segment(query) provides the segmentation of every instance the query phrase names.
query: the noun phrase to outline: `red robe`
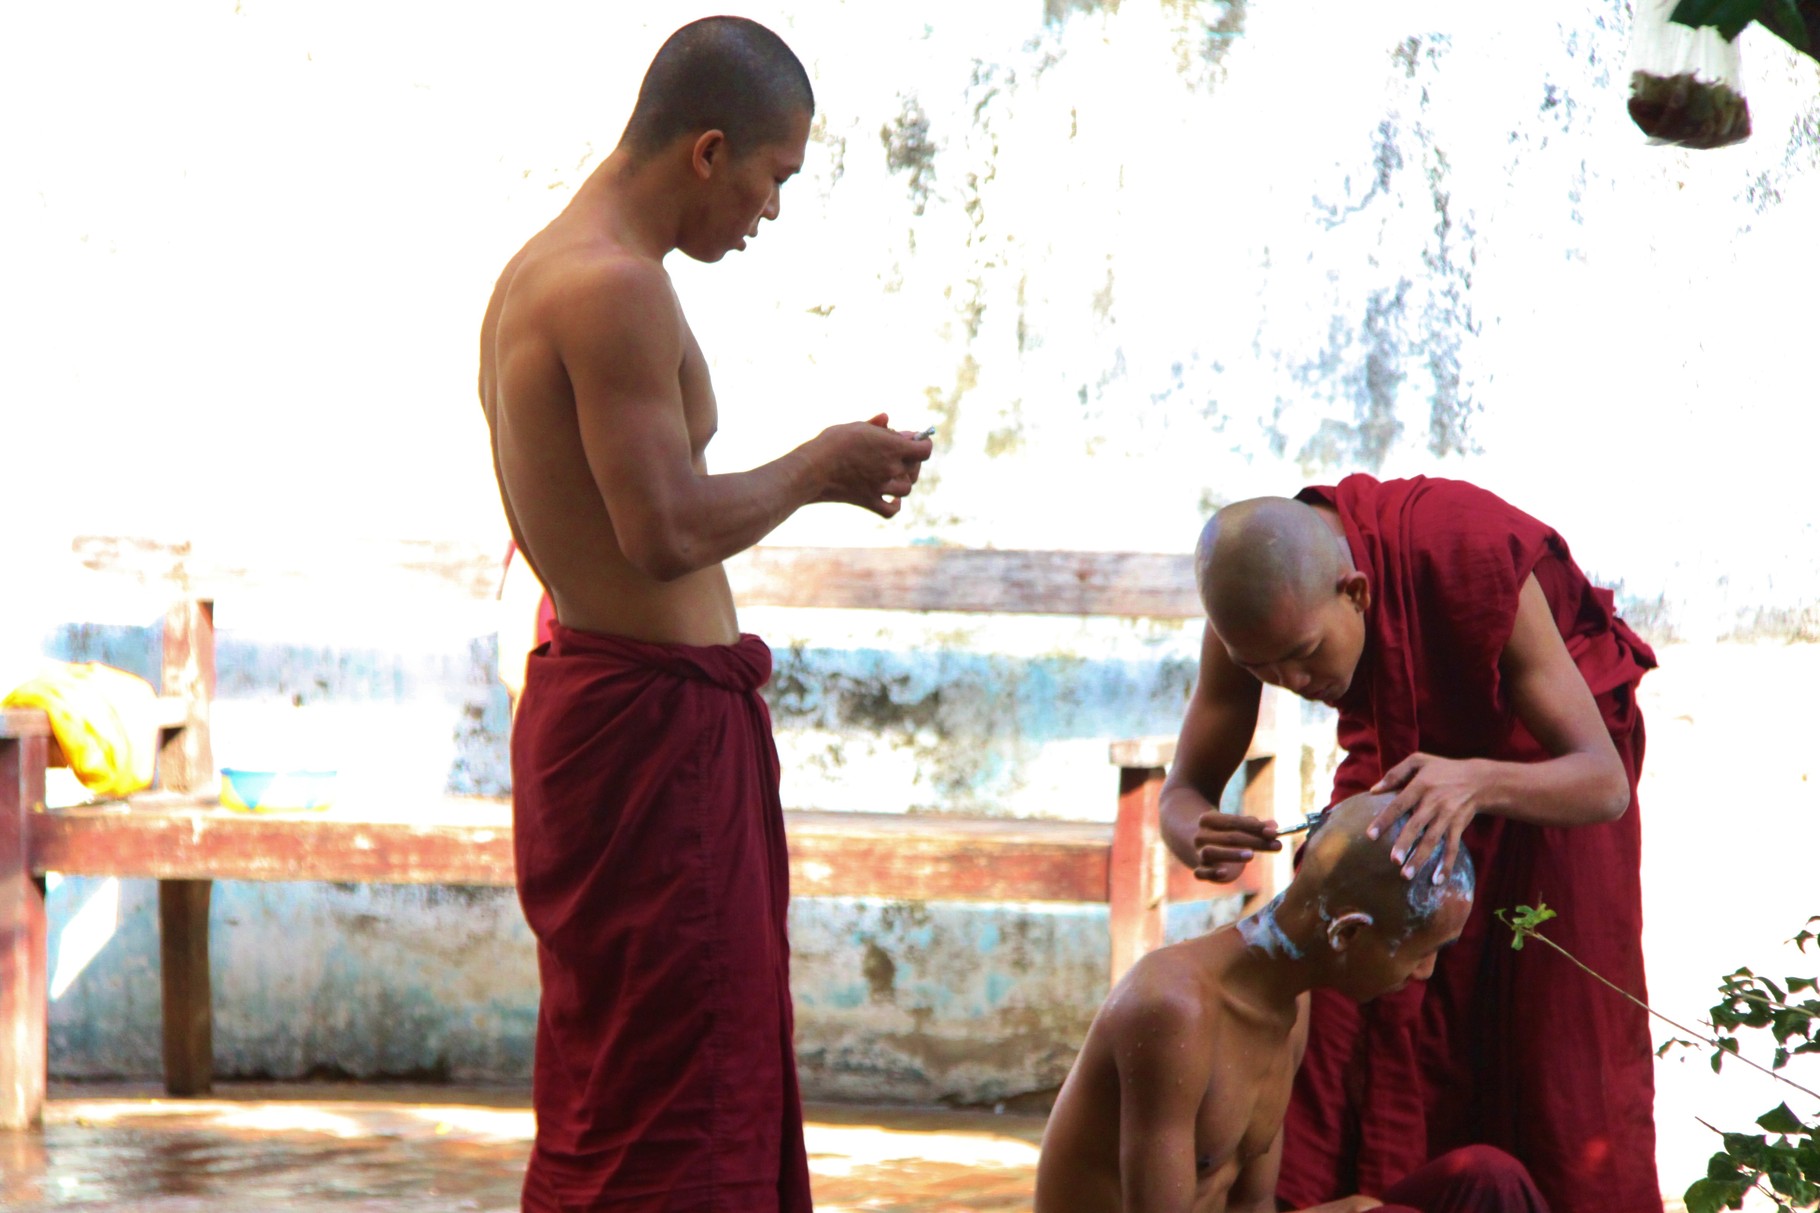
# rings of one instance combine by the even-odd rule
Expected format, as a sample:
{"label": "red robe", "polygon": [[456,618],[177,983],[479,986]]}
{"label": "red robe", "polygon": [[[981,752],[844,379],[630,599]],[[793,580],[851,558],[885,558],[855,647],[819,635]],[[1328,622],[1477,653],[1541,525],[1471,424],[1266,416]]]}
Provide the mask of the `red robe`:
{"label": "red robe", "polygon": [[759,690],[771,674],[770,650],[754,635],[732,646],[658,645],[554,626],[552,643],[533,652],[512,738],[518,894],[537,941],[542,990],[532,1084],[538,1131],[523,1190],[526,1213],[808,1213],[811,1207],[793,1044],[786,930],[788,866],[771,721]]}
{"label": "red robe", "polygon": [[1423,478],[1384,482],[1354,474],[1336,486],[1305,489],[1299,499],[1338,509],[1356,565],[1371,581],[1365,654],[1339,712],[1338,740],[1347,753],[1335,779],[1333,802],[1367,790],[1385,770],[1418,750],[1447,757],[1537,761],[1548,757],[1517,720],[1500,684],[1498,662],[1514,626],[1519,592],[1529,574],[1537,577],[1571,656],[1588,684],[1631,780],[1631,806],[1616,822],[1565,829],[1479,816],[1464,835],[1479,874],[1475,904],[1460,942],[1440,956],[1433,979],[1362,1006],[1329,991],[1315,992],[1308,1047],[1287,1120],[1279,1195],[1297,1209],[1356,1192],[1380,1194],[1429,1159],[1470,1142],[1498,1145],[1525,1163],[1556,1213],[1660,1213],[1655,1162],[1652,1047],[1646,1014],[1539,944],[1515,952],[1492,910],[1542,902],[1560,912],[1545,933],[1619,986],[1646,999],[1641,947],[1640,832],[1635,790],[1644,753],[1644,727],[1633,692],[1655,655],[1614,613],[1611,593],[1588,583],[1558,533],[1485,491],[1461,482]]}

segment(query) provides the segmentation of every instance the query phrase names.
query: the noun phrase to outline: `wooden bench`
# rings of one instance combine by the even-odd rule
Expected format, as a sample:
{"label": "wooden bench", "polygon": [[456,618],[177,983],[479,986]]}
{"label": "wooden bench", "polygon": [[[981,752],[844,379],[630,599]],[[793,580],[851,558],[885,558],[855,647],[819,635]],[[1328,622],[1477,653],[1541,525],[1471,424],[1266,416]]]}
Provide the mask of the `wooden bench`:
{"label": "wooden bench", "polygon": [[[191,601],[174,609],[165,626],[164,654],[170,725],[160,757],[160,787],[122,804],[44,810],[44,770],[51,757],[48,724],[39,712],[10,712],[0,719],[0,1130],[39,1123],[47,1064],[45,873],[159,880],[165,1081],[173,1096],[206,1094],[213,1074],[207,916],[212,882],[219,879],[511,886],[513,857],[509,802],[451,796],[429,807],[412,805],[395,820],[357,820],[337,815],[250,815],[218,808],[208,738],[208,705],[214,686],[213,610],[209,603]],[[1100,903],[1109,905],[1113,979],[1162,940],[1167,904],[1237,894],[1255,898],[1269,893],[1276,873],[1257,863],[1239,885],[1217,888],[1196,881],[1160,844],[1156,804],[1175,743],[1171,740],[1115,741],[1109,755],[1118,772],[1118,809],[1113,823],[787,811],[793,895],[924,900]],[[741,604],[953,611],[1199,618],[1187,558],[1122,554],[968,551],[914,548],[873,551],[759,548],[729,567]],[[1270,745],[1254,745],[1242,771],[1245,812],[1286,818],[1300,796],[1294,780],[1277,778],[1278,761]],[[1258,737],[1272,737],[1269,696]]]}

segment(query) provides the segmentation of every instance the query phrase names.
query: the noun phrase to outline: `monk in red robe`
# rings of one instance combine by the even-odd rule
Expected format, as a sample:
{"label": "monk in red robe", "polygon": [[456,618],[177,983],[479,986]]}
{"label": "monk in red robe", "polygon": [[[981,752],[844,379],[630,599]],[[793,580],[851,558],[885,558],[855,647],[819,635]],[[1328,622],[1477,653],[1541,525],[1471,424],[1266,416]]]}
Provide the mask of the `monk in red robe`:
{"label": "monk in red robe", "polygon": [[1209,616],[1198,679],[1162,802],[1163,834],[1174,852],[1207,880],[1230,881],[1258,850],[1280,850],[1274,823],[1220,814],[1211,807],[1250,743],[1264,681],[1337,708],[1343,759],[1333,800],[1372,789],[1397,793],[1374,826],[1407,819],[1398,851],[1410,872],[1439,850],[1445,864],[1464,851],[1478,864],[1479,895],[1457,946],[1443,956],[1430,980],[1364,1006],[1326,990],[1313,995],[1307,1054],[1287,1117],[1279,1197],[1296,1208],[1351,1191],[1381,1192],[1444,1151],[1475,1142],[1498,1146],[1523,1161],[1557,1213],[1654,1213],[1662,1207],[1655,1167],[1652,1049],[1645,1014],[1544,947],[1513,951],[1492,910],[1544,902],[1560,912],[1548,934],[1628,992],[1646,997],[1641,956],[1640,836],[1635,792],[1645,745],[1635,687],[1655,655],[1614,613],[1611,593],[1590,585],[1556,531],[1469,483],[1425,478],[1385,482],[1361,474],[1299,495],[1242,502],[1219,513],[1203,534],[1197,564]]}
{"label": "monk in red robe", "polygon": [[505,267],[483,320],[480,384],[505,509],[518,550],[550,593],[556,616],[549,643],[531,655],[512,737],[518,893],[537,942],[542,991],[532,1080],[537,1132],[522,1202],[531,1213],[808,1213],[811,1205],[795,1070],[785,925],[789,884],[775,749],[760,688],[770,674],[770,650],[740,630],[723,564],[809,502],[845,502],[891,518],[913,486],[931,443],[886,428],[884,416],[832,427],[774,462],[741,474],[709,475],[703,453],[718,423],[707,367],[662,264],[673,249],[710,263],[755,239],[761,220],[778,218],[780,188],[801,166],[814,103],[801,62],[773,32],[742,18],[709,18],[683,27],[656,54],[622,140],[570,201]]}
{"label": "monk in red robe", "polygon": [[[1307,1030],[1307,992],[1326,990],[1368,1002],[1432,975],[1439,955],[1462,933],[1474,896],[1472,861],[1460,856],[1439,884],[1444,854],[1436,850],[1410,881],[1396,857],[1403,821],[1374,838],[1367,831],[1394,794],[1353,797],[1326,815],[1293,882],[1277,900],[1232,927],[1158,950],[1141,959],[1113,990],[1096,1018],[1048,1120],[1036,1180],[1034,1213],[1276,1213],[1284,1118]],[[1385,1189],[1296,1208],[1304,1213],[1547,1213],[1547,1206],[1520,1163],[1492,1146],[1476,1145],[1448,1152]]]}

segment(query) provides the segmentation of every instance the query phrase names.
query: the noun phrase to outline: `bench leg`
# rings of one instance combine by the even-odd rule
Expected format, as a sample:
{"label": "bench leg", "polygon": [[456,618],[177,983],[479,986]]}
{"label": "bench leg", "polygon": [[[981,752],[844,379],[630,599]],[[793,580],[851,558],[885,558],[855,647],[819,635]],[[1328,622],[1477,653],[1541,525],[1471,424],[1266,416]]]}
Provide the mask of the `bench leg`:
{"label": "bench leg", "polygon": [[1114,985],[1139,958],[1163,942],[1169,856],[1161,837],[1159,805],[1165,772],[1162,768],[1121,768],[1118,810],[1110,859],[1111,979]]}
{"label": "bench leg", "polygon": [[212,1020],[208,920],[212,882],[207,880],[160,880],[159,899],[165,1078],[167,1092],[174,1096],[208,1095],[212,1086]]}
{"label": "bench leg", "polygon": [[48,1057],[47,944],[44,884],[33,876],[29,851],[29,815],[41,805],[44,792],[44,770],[48,752],[45,737],[0,740],[0,1130],[21,1130],[40,1126],[46,1090]]}

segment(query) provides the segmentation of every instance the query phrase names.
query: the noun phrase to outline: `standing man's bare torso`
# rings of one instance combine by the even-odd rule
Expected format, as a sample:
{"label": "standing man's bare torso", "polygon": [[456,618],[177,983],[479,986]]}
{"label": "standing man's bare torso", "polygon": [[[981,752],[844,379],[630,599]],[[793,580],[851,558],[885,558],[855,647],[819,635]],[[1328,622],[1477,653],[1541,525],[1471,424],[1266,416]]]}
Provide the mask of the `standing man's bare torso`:
{"label": "standing man's bare torso", "polygon": [[[740,630],[725,573],[718,563],[663,582],[634,567],[624,552],[592,461],[562,345],[565,340],[612,342],[643,337],[653,330],[673,338],[673,349],[662,349],[661,365],[672,367],[695,471],[706,474],[704,452],[717,427],[717,408],[705,360],[664,277],[673,317],[619,316],[613,296],[616,279],[630,275],[649,288],[662,266],[621,248],[600,232],[584,230],[566,213],[532,239],[506,267],[489,302],[482,329],[480,394],[492,435],[493,456],[508,520],[517,545],[552,595],[560,622],[569,627],[656,642],[701,645],[732,643]],[[576,332],[585,316],[603,320],[610,331],[596,336]],[[620,306],[641,309],[652,293],[630,293]],[[610,432],[611,416],[596,421]]]}

